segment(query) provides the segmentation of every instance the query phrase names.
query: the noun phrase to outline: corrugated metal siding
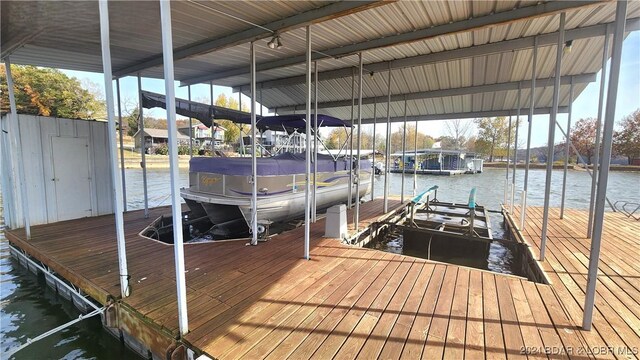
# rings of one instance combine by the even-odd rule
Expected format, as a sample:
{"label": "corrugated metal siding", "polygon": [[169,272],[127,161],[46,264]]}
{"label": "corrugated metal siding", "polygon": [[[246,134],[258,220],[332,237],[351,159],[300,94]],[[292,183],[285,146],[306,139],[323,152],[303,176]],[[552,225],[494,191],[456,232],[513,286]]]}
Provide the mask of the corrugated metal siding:
{"label": "corrugated metal siding", "polygon": [[[20,114],[18,118],[21,138],[21,157],[24,167],[31,225],[43,224],[59,221],[55,195],[56,194],[55,183],[50,180],[55,177],[53,171],[54,156],[51,146],[52,137],[79,137],[88,139],[89,149],[89,168],[91,172],[91,190],[92,216],[108,214],[113,213],[113,189],[111,185],[111,173],[109,163],[107,122],[75,120],[27,115]],[[13,199],[4,199],[4,206],[13,210],[11,221],[8,225],[14,228],[24,227],[20,197],[20,191],[15,191]],[[9,160],[6,152],[2,152],[2,163],[17,166],[17,159]],[[67,194],[70,198],[74,194]],[[14,204],[7,204],[11,200]],[[3,123],[7,117],[2,118]]]}

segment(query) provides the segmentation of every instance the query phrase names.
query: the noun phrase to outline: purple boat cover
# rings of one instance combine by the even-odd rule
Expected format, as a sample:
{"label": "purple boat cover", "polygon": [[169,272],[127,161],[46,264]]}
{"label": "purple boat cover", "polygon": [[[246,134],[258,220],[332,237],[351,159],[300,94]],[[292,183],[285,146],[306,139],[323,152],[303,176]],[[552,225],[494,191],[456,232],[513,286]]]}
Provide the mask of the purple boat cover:
{"label": "purple boat cover", "polygon": [[[245,157],[241,158],[227,157],[195,157],[190,160],[190,172],[203,172],[230,175],[250,176],[252,174],[251,165],[251,158]],[[273,157],[263,158],[257,158],[257,173],[259,176],[304,174],[306,172],[305,163],[305,158],[303,154],[284,153]],[[334,161],[332,157],[327,155],[318,154],[318,172],[332,172],[349,169],[349,160],[341,159]],[[369,160],[362,160],[360,166],[364,169],[371,164]]]}

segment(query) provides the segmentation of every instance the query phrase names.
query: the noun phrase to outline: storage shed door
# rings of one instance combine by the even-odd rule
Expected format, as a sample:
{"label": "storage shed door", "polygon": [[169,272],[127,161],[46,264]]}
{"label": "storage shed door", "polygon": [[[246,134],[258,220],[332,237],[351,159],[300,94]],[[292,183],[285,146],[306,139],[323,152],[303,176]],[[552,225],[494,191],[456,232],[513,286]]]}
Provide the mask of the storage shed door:
{"label": "storage shed door", "polygon": [[59,221],[91,216],[92,212],[91,195],[91,184],[88,145],[87,138],[57,137],[52,137],[52,147],[54,178],[56,197],[57,213]]}

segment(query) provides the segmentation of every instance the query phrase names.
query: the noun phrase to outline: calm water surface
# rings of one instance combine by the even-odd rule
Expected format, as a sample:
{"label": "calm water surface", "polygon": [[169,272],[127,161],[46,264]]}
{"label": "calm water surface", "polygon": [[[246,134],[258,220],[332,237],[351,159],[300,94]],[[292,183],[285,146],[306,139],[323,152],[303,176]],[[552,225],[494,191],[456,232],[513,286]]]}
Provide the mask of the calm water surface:
{"label": "calm water surface", "polygon": [[[45,285],[43,281],[21,267],[9,254],[8,245],[3,233],[2,210],[0,206],[0,348],[1,352],[25,342],[27,338],[33,337],[71,320],[80,315],[73,305],[58,296]],[[79,323],[40,342],[36,343],[16,354],[15,359],[111,359],[138,358],[115,339],[102,330],[98,317]],[[505,170],[487,169],[482,174],[454,176],[450,177],[423,175],[417,177],[418,192],[433,185],[439,185],[438,198],[443,201],[466,202],[470,188],[478,188],[477,202],[491,209],[499,209],[503,198]],[[625,200],[640,202],[640,173],[611,172],[608,189],[610,201]],[[568,176],[567,199],[566,204],[567,208],[586,209],[589,203],[590,177],[585,171],[569,171]],[[170,179],[168,169],[148,171],[149,206],[169,205]],[[144,208],[141,169],[126,170],[128,210]],[[545,170],[531,170],[530,175],[528,203],[533,206],[543,206]],[[552,175],[551,206],[559,207],[563,171],[557,170]],[[390,174],[391,194],[400,194],[401,174]],[[491,251],[492,262],[499,268],[500,261],[505,261],[505,249],[497,248]],[[383,177],[378,176],[373,188],[376,196],[382,196],[384,183]],[[411,197],[413,185],[413,175],[407,175],[405,179],[405,193]],[[188,183],[188,169],[182,169],[180,173],[180,184],[185,187]],[[517,188],[522,189],[523,173],[519,169],[515,180]]]}

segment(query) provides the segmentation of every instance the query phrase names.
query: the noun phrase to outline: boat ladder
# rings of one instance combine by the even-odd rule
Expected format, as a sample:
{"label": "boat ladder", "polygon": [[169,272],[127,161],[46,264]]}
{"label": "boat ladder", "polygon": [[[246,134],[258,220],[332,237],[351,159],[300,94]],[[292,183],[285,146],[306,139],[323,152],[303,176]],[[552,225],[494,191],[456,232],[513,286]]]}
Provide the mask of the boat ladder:
{"label": "boat ladder", "polygon": [[640,203],[623,200],[619,200],[614,203],[613,206],[616,211],[623,213],[626,217],[635,219],[636,221],[640,221]]}

